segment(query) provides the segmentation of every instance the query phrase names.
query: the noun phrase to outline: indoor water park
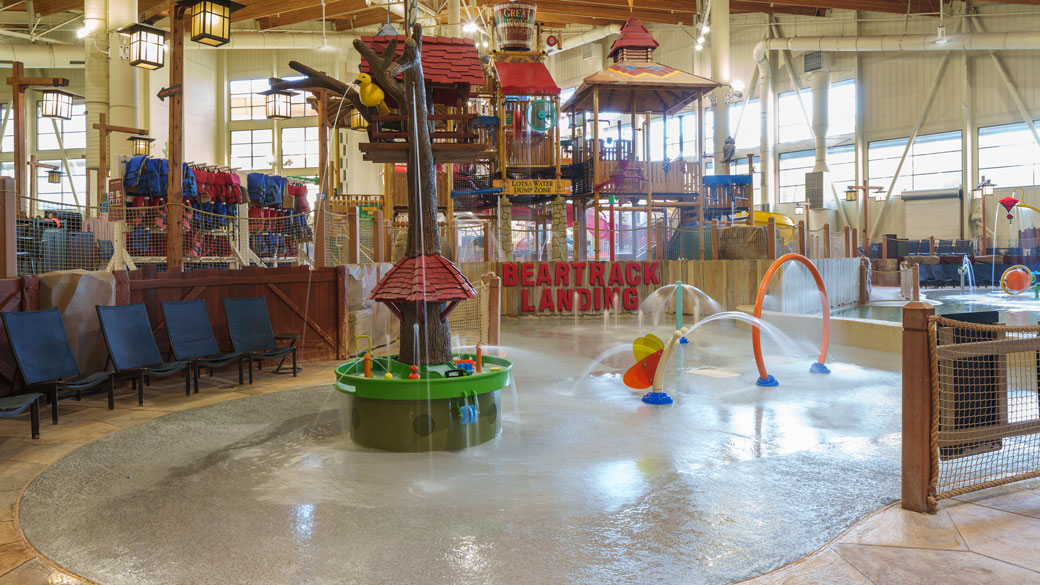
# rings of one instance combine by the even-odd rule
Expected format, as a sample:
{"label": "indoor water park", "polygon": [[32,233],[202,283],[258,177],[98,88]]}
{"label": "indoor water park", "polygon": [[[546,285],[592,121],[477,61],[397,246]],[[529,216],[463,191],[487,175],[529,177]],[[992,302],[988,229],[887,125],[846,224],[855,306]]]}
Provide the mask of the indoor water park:
{"label": "indoor water park", "polygon": [[565,584],[859,585],[1040,583],[1040,140],[1035,69],[1040,11],[1024,0],[586,1],[132,0],[6,2],[0,43],[0,236],[0,420],[0,585]]}

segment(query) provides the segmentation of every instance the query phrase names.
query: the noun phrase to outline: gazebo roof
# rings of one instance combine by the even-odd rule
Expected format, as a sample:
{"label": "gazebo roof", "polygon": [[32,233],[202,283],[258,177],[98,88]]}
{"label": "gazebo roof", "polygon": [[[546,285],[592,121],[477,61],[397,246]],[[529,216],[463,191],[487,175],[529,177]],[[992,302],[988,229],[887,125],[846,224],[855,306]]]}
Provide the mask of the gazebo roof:
{"label": "gazebo roof", "polygon": [[621,30],[619,36],[612,45],[608,54],[608,58],[613,58],[615,54],[623,48],[646,49],[655,49],[660,45],[641,21],[633,16],[630,16]]}
{"label": "gazebo roof", "polygon": [[391,304],[422,302],[446,302],[451,303],[476,298],[476,291],[467,279],[451,261],[439,254],[429,254],[405,258],[398,262],[383,277],[373,289],[368,298],[381,302]]}
{"label": "gazebo roof", "polygon": [[587,76],[571,98],[563,107],[562,111],[593,111],[593,92],[599,90],[599,111],[612,111],[629,112],[634,105],[640,111],[663,111],[674,112],[719,86],[718,82],[654,62],[630,62],[622,61],[611,65],[600,71]]}

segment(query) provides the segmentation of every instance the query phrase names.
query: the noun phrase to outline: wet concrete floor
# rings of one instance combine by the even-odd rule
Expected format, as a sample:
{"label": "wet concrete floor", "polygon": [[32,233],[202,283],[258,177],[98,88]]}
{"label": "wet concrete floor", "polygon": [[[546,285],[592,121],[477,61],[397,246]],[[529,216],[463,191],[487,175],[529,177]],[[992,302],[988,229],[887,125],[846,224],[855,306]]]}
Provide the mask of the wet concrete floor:
{"label": "wet concrete floor", "polygon": [[[864,515],[898,497],[899,376],[897,355],[836,347],[829,377],[808,374],[815,348],[804,343],[767,344],[767,363],[782,384],[777,388],[758,388],[748,332],[726,324],[704,326],[671,367],[665,388],[676,400],[671,407],[648,406],[620,382],[620,373],[634,362],[628,347],[641,330],[630,320],[604,331],[602,322],[585,322],[577,330],[569,320],[504,321],[505,350],[515,363],[517,391],[503,393],[503,432],[497,439],[462,452],[399,454],[362,450],[348,440],[337,394],[330,385],[240,399],[173,414],[136,425],[80,448],[42,473],[24,493],[19,515],[27,538],[44,555],[72,571],[106,585],[139,584],[606,583],[727,583],[761,574],[807,555]],[[616,354],[578,380],[594,358],[613,348]]]}

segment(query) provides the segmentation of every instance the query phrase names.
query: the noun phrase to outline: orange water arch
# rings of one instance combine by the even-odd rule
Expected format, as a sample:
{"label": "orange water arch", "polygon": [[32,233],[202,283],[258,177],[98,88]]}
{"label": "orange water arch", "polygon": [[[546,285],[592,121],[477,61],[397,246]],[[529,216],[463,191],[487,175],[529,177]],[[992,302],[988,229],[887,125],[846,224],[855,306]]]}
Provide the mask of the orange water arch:
{"label": "orange water arch", "polygon": [[[765,274],[758,290],[753,314],[755,318],[761,318],[763,304],[768,287],[772,277],[783,265],[792,260],[799,262],[806,266],[812,275],[820,292],[823,315],[823,325],[822,338],[819,358],[809,370],[813,373],[830,373],[825,364],[829,341],[829,327],[830,323],[829,304],[825,286],[819,272],[813,263],[803,255],[791,253],[779,258],[771,265]],[[753,326],[752,335],[754,354],[760,378],[755,382],[760,386],[777,386],[779,382],[767,372],[764,361],[761,348],[761,331],[757,326]]]}

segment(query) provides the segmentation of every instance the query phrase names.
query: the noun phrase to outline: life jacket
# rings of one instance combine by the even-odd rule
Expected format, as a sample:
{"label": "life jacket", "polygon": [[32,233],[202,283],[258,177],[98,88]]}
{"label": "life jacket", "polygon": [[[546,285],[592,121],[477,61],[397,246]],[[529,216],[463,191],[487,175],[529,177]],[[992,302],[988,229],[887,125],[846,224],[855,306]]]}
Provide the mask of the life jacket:
{"label": "life jacket", "polygon": [[284,177],[276,176],[266,176],[263,204],[267,206],[280,207],[284,199],[287,181]]}
{"label": "life jacket", "polygon": [[137,194],[141,196],[152,198],[160,197],[164,193],[165,189],[164,175],[162,172],[163,159],[155,159],[147,158],[144,162],[141,168],[137,188]]}
{"label": "life jacket", "polygon": [[266,176],[261,173],[249,173],[247,176],[247,188],[249,199],[252,201],[264,202],[266,182]]}
{"label": "life jacket", "polygon": [[145,162],[148,157],[145,155],[139,155],[133,157],[125,163],[125,167],[123,181],[124,187],[127,194],[137,194],[141,180],[141,175],[144,168]]}
{"label": "life jacket", "polygon": [[186,163],[182,163],[182,198],[198,198],[199,194],[198,185],[193,171]]}
{"label": "life jacket", "polygon": [[229,181],[228,186],[227,203],[239,204],[243,202],[241,191],[241,177],[236,173],[228,173],[227,177]]}

